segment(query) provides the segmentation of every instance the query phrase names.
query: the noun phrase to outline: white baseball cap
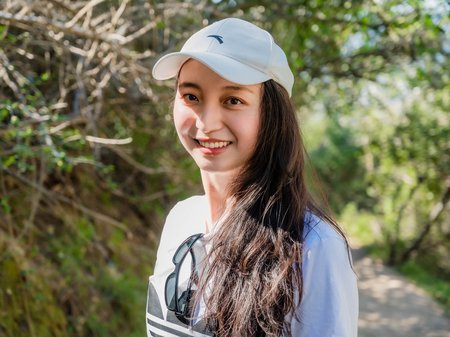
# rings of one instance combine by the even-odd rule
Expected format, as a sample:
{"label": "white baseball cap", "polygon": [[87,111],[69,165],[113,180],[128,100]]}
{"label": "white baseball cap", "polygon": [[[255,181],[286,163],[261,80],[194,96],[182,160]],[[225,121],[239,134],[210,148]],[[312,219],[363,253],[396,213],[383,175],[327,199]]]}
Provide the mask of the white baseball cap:
{"label": "white baseball cap", "polygon": [[291,96],[294,79],[292,72],[289,67],[285,53],[274,41],[272,36],[266,31],[249,22],[235,18],[228,18],[209,25],[191,36],[182,47],[181,51],[168,54],[159,59],[152,69],[153,77],[158,80],[166,80],[177,76],[183,64],[189,59],[194,59],[204,64],[219,75],[229,81],[243,85],[250,85],[264,82],[271,79],[275,81],[285,88],[287,92]]}

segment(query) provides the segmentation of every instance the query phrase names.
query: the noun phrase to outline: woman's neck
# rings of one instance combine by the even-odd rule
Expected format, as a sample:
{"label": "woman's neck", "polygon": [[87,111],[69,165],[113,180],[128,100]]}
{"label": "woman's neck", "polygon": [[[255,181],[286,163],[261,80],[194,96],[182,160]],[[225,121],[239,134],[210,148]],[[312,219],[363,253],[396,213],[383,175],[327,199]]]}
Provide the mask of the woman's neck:
{"label": "woman's neck", "polygon": [[225,210],[229,197],[228,191],[233,178],[227,173],[213,173],[201,171],[201,175],[203,186],[205,193],[209,209],[209,216],[206,220],[206,233],[212,230],[212,229],[219,219]]}

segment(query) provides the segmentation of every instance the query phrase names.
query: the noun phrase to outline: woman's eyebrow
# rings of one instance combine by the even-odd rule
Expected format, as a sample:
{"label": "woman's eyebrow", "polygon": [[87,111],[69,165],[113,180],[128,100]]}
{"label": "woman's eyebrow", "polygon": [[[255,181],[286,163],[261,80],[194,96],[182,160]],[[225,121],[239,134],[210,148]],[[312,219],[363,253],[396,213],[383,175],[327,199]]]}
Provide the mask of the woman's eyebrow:
{"label": "woman's eyebrow", "polygon": [[227,85],[229,86],[225,86],[222,88],[226,90],[241,91],[247,91],[253,94],[254,94],[254,91],[249,88],[250,87],[244,86],[239,86]]}
{"label": "woman's eyebrow", "polygon": [[197,84],[192,82],[181,82],[180,84],[179,82],[178,88],[185,88],[183,89],[189,88],[193,88],[199,90],[201,89],[200,85]]}

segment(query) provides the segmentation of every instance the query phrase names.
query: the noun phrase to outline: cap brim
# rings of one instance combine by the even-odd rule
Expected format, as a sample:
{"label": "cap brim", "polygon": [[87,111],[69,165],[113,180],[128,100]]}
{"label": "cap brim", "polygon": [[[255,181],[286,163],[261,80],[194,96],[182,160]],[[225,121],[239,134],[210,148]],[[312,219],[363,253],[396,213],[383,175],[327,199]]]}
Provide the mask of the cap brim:
{"label": "cap brim", "polygon": [[200,62],[225,79],[231,82],[243,85],[250,85],[264,82],[270,79],[270,77],[264,73],[250,66],[244,64],[226,56],[204,52],[176,52],[164,56],[154,65],[152,73],[154,78],[158,80],[166,80],[177,76],[183,64],[189,59],[194,59]]}

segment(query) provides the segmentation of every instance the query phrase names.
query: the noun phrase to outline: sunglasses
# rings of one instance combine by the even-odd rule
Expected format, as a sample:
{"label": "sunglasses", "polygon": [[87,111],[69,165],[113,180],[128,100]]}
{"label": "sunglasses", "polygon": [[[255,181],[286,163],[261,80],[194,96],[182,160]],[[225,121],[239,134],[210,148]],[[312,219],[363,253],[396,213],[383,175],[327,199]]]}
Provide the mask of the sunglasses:
{"label": "sunglasses", "polygon": [[[204,234],[200,233],[188,237],[178,248],[173,256],[172,261],[175,266],[174,270],[167,278],[165,284],[165,300],[167,309],[175,313],[176,317],[185,324],[189,323],[191,308],[190,302],[195,291],[192,289],[192,285],[198,278],[198,273],[196,269],[196,261],[193,246]],[[192,258],[191,269],[191,274],[186,289],[180,292],[179,289],[179,276],[181,267],[188,253],[190,253]]]}

